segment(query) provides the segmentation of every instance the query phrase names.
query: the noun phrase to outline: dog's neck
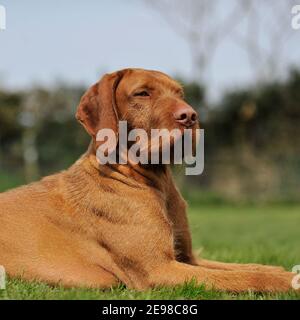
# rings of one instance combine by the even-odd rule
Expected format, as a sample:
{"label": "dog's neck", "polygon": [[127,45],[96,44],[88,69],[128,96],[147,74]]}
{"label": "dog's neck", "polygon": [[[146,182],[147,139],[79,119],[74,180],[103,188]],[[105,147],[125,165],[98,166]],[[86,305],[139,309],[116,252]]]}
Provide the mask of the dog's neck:
{"label": "dog's neck", "polygon": [[116,179],[128,184],[130,184],[130,181],[137,182],[141,185],[153,187],[165,193],[165,182],[170,179],[170,171],[169,166],[160,164],[158,165],[153,165],[129,164],[111,164],[101,165],[98,161],[96,155],[96,149],[95,145],[92,140],[89,146],[87,151],[80,160],[84,165],[87,170],[92,170],[97,173],[101,175],[109,176],[113,179]]}

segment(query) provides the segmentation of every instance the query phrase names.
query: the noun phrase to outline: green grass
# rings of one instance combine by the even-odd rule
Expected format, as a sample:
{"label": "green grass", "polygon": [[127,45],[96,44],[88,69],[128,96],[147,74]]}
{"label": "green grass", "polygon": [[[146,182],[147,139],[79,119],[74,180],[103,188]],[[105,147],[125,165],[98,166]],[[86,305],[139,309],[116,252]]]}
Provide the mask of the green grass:
{"label": "green grass", "polygon": [[[279,265],[291,270],[294,265],[300,265],[300,205],[273,205],[255,206],[249,205],[237,206],[226,204],[213,205],[209,204],[194,203],[189,210],[190,223],[192,231],[194,248],[200,250],[203,257],[227,262],[235,262],[246,263],[250,262]],[[8,279],[6,290],[0,291],[0,299],[300,299],[300,294],[293,293],[285,294],[268,295],[249,293],[235,295],[206,290],[201,286],[191,283],[171,288],[159,288],[142,292],[127,289],[123,286],[109,290],[73,289],[65,289],[61,287],[51,287],[43,283],[30,283],[17,279]]]}
{"label": "green grass", "polygon": [[17,186],[21,185],[25,183],[24,177],[22,175],[18,173],[12,174],[11,173],[9,174],[5,172],[2,170],[0,170],[0,192],[4,192],[5,191],[13,188]]}

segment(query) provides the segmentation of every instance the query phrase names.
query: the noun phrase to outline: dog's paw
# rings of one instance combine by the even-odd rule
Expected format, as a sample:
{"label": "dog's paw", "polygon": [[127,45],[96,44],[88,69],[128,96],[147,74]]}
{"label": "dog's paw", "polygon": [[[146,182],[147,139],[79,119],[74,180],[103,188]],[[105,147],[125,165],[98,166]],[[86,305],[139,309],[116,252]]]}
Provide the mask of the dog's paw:
{"label": "dog's paw", "polygon": [[257,286],[258,291],[265,292],[277,293],[288,292],[294,290],[293,285],[293,280],[295,276],[295,274],[290,272],[280,272],[282,273],[276,272],[278,273],[268,273],[266,274],[262,277],[261,278],[259,283],[257,283],[258,288]]}

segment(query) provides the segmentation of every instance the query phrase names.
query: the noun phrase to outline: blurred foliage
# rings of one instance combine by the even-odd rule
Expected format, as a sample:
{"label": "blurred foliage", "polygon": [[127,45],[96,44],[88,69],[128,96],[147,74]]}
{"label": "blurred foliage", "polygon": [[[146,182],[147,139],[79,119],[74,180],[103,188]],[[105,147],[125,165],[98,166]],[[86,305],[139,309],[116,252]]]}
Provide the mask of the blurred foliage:
{"label": "blurred foliage", "polygon": [[[218,104],[211,104],[205,100],[205,89],[197,83],[184,83],[186,99],[200,113],[201,127],[205,129],[205,172],[200,176],[194,176],[185,178],[185,193],[189,193],[196,185],[204,194],[217,195],[208,197],[220,202],[224,199],[260,201],[274,199],[288,201],[298,201],[300,192],[300,70],[292,70],[285,81],[260,84],[259,86],[226,92]],[[8,172],[19,181],[30,180],[25,174],[25,166],[29,164],[38,166],[39,175],[45,175],[68,167],[87,149],[89,137],[74,118],[76,107],[85,88],[68,86],[63,83],[51,89],[34,88],[26,92],[0,90],[0,174],[1,184],[9,186],[13,185],[6,181]],[[31,138],[30,143],[34,144],[38,158],[36,159],[26,150],[28,131]]]}

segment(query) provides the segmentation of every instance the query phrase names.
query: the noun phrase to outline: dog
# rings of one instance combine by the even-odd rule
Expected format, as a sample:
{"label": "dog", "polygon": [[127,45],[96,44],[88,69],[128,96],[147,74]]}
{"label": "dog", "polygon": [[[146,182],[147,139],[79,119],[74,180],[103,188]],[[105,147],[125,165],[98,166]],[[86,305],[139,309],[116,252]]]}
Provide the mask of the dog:
{"label": "dog", "polygon": [[258,292],[284,292],[290,290],[294,275],[280,267],[251,264],[233,264],[210,261],[198,258],[193,254],[185,202],[174,183],[169,165],[159,164],[154,165],[102,164],[97,161],[96,152],[100,144],[97,140],[97,132],[105,127],[118,134],[118,120],[127,121],[130,128],[141,128],[148,132],[153,128],[182,129],[191,128],[194,132],[199,126],[198,114],[184,100],[182,86],[164,73],[140,69],[125,69],[104,76],[85,93],[80,102],[76,117],[91,137],[91,143],[86,153],[66,171],[46,177],[40,181],[0,194],[0,263],[11,277],[42,281],[54,285],[59,284],[66,287],[110,288],[121,283],[136,290],[143,290],[159,286],[174,286],[193,280],[209,289],[232,292],[242,292],[250,290]]}

